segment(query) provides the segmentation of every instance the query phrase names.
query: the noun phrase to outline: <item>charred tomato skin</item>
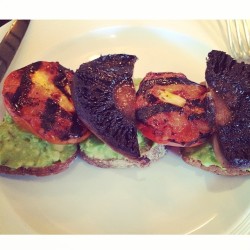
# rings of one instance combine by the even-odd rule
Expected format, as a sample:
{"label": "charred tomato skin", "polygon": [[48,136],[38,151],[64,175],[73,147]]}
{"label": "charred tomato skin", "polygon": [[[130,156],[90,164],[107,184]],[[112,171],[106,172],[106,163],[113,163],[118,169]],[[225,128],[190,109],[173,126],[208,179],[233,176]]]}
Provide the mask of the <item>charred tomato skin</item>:
{"label": "charred tomato skin", "polygon": [[157,143],[172,146],[194,146],[203,143],[211,134],[214,121],[214,112],[212,103],[208,94],[206,86],[194,82],[187,79],[185,75],[181,73],[175,73],[171,72],[163,73],[154,73],[150,72],[145,77],[140,84],[136,97],[136,114],[137,126],[144,136]]}
{"label": "charred tomato skin", "polygon": [[77,115],[71,97],[70,87],[74,73],[70,70],[64,67],[57,62],[38,61],[10,73],[5,80],[2,92],[6,109],[18,125],[22,128],[51,143],[58,144],[72,144],[80,142],[89,136],[90,132],[80,120]]}

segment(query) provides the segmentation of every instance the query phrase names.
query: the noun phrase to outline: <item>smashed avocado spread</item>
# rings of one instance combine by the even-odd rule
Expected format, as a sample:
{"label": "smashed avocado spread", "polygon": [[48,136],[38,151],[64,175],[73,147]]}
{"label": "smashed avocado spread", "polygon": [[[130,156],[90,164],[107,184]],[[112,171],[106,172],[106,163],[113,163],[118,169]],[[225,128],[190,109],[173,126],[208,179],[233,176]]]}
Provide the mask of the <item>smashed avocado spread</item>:
{"label": "smashed avocado spread", "polygon": [[62,145],[52,144],[45,141],[39,138],[28,132],[22,130],[14,123],[12,119],[9,115],[5,115],[3,121],[0,125],[0,165],[4,165],[14,169],[21,167],[46,167],[58,162],[64,162],[74,154],[77,150],[77,146],[72,144]]}
{"label": "smashed avocado spread", "polygon": [[[92,134],[92,135],[88,137],[89,138],[80,143],[80,150],[84,152],[88,157],[96,159],[105,160],[116,159],[120,160],[121,159],[125,159],[125,156],[122,155],[118,153],[111,148],[106,144],[102,142],[102,141]],[[142,136],[143,135],[139,132],[138,131],[137,135],[140,152],[143,153],[147,151],[152,147],[153,143],[153,142],[146,138]]]}
{"label": "smashed avocado spread", "polygon": [[139,89],[140,82],[142,81],[142,78],[133,78],[133,81],[136,91]]}
{"label": "smashed avocado spread", "polygon": [[208,167],[212,165],[218,166],[219,167],[223,169],[222,165],[217,161],[213,148],[211,143],[207,142],[206,143],[196,147],[190,148],[185,153],[185,154],[193,159],[198,160],[205,166]]}

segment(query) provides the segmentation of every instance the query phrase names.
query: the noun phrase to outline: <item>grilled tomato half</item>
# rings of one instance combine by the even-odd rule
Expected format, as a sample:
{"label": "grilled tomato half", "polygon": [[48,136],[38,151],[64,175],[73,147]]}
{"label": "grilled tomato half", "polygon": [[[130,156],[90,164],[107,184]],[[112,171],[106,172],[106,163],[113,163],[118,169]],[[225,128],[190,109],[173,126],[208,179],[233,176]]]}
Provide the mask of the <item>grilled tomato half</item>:
{"label": "grilled tomato half", "polygon": [[214,115],[213,106],[209,95],[206,86],[188,80],[184,74],[180,73],[174,73],[170,72],[164,73],[155,73],[149,72],[141,82],[136,97],[136,112],[137,126],[144,136],[157,143],[172,146],[194,146],[202,143],[211,135],[214,121]]}
{"label": "grilled tomato half", "polygon": [[26,130],[51,143],[60,144],[72,144],[80,142],[87,138],[90,133],[83,123],[79,120],[74,107],[71,96],[70,87],[74,73],[70,70],[64,67],[57,62],[52,62],[38,61],[10,73],[5,80],[2,93],[3,93],[4,103],[8,112],[19,126]]}

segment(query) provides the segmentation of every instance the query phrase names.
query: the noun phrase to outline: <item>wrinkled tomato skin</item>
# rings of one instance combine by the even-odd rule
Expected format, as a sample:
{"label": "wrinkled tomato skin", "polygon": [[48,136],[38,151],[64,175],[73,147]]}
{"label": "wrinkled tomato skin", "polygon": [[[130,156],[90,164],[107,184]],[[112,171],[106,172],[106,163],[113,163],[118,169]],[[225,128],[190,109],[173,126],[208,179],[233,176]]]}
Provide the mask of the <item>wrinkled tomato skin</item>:
{"label": "wrinkled tomato skin", "polygon": [[[208,90],[205,86],[189,81],[184,75],[173,73],[148,73],[141,83],[137,93],[136,106],[136,112],[137,126],[144,136],[157,143],[172,146],[184,147],[189,146],[189,147],[198,145],[204,142],[213,133],[213,124],[214,118],[211,112],[207,112],[210,107],[210,103],[207,94]],[[184,106],[177,106],[173,104],[164,102],[158,95],[159,91],[167,91],[182,98],[186,101]]]}

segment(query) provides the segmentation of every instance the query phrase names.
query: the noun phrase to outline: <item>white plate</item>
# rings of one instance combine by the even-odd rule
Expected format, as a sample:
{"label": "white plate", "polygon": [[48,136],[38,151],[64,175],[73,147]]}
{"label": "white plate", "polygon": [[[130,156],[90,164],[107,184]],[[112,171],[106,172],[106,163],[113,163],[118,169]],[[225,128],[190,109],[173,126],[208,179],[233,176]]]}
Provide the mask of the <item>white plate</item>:
{"label": "white plate", "polygon": [[[187,165],[174,152],[169,152],[165,158],[145,169],[102,169],[87,164],[79,159],[74,162],[69,169],[58,175],[40,178],[27,176],[19,177],[0,175],[0,234],[7,234],[189,234],[214,234],[237,233],[246,234],[250,232],[248,216],[250,201],[248,191],[250,187],[250,181],[248,177],[225,177],[212,174]],[[138,58],[134,73],[135,77],[143,77],[148,71],[172,71],[185,73],[189,79],[199,82],[204,80],[207,53],[213,49],[226,50],[224,35],[216,21],[148,21],[32,21],[19,50],[8,72],[39,60],[58,61],[63,65],[74,70],[81,64],[102,54],[119,53],[135,54]],[[9,25],[5,25],[0,31],[2,38]]]}

